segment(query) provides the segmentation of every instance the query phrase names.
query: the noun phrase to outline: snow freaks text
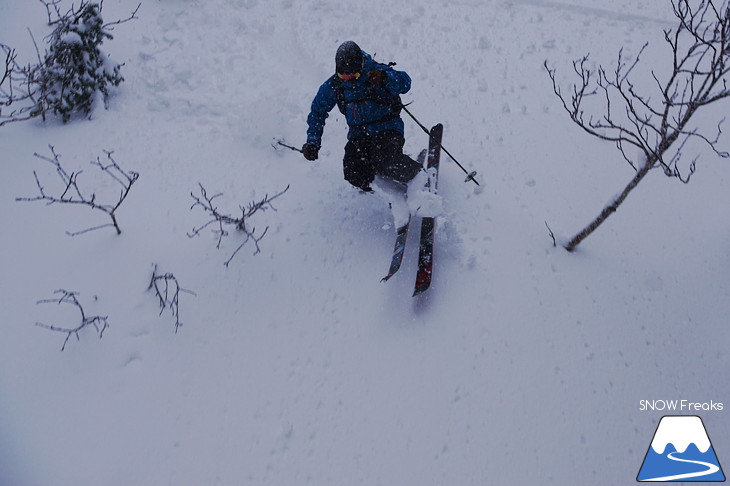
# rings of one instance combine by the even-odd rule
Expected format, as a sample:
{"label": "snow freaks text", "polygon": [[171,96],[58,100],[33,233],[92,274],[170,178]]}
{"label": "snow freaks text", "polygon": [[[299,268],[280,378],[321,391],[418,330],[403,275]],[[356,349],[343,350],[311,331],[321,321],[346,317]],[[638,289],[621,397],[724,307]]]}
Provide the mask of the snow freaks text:
{"label": "snow freaks text", "polygon": [[681,399],[667,400],[663,399],[655,400],[645,400],[643,399],[639,401],[639,411],[659,411],[682,412],[719,411],[723,411],[724,407],[723,403],[714,401],[704,402],[697,402]]}

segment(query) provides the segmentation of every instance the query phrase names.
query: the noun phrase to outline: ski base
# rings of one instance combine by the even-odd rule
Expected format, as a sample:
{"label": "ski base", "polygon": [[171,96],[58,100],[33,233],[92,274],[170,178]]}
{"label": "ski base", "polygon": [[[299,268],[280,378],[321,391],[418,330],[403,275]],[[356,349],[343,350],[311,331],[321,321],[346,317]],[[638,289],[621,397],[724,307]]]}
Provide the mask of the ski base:
{"label": "ski base", "polygon": [[426,291],[430,286],[432,278],[433,260],[433,244],[435,225],[434,217],[427,217],[422,219],[418,267],[413,296],[416,296]]}
{"label": "ski base", "polygon": [[400,268],[403,258],[408,233],[409,223],[407,223],[397,230],[396,240],[393,254],[388,274],[384,278],[380,279],[382,283],[390,279]]}
{"label": "ski base", "polygon": [[[421,224],[420,245],[419,251],[418,266],[413,296],[417,296],[428,290],[431,284],[433,272],[434,239],[435,229],[435,218],[431,217],[424,217]],[[429,133],[429,147],[427,164],[426,169],[429,174],[429,178],[427,184],[428,191],[434,194],[437,192],[437,183],[443,128],[443,124],[438,124],[433,127]]]}

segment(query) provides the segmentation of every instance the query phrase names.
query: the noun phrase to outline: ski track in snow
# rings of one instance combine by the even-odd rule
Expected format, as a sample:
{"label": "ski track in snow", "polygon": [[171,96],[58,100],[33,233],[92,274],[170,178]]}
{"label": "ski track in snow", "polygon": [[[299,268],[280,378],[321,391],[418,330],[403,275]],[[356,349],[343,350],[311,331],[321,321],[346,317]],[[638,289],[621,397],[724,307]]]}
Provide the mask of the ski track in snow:
{"label": "ski track in snow", "polygon": [[[571,14],[576,14],[596,17],[623,22],[656,23],[670,28],[674,26],[672,21],[671,12],[663,12],[666,14],[665,18],[652,17],[628,12],[640,11],[642,6],[638,5],[634,8],[624,11],[617,9],[609,9],[598,7],[580,5],[583,2],[560,2],[545,0],[512,0],[510,3],[514,5],[545,8],[546,9],[567,12]],[[600,6],[602,2],[592,2]]]}
{"label": "ski track in snow", "polygon": [[[638,400],[673,395],[722,398],[716,384],[726,382],[729,247],[727,168],[704,153],[692,183],[682,187],[658,176],[646,182],[610,221],[571,255],[552,245],[545,222],[563,239],[589,220],[632,174],[613,148],[584,137],[560,108],[541,63],[557,67],[559,82],[570,81],[571,61],[590,51],[593,61],[610,64],[621,46],[634,55],[648,39],[660,45],[668,14],[656,3],[515,1],[399,3],[380,1],[362,3],[241,0],[162,0],[144,2],[137,21],[118,26],[103,47],[123,68],[124,82],[106,110],[69,124],[31,122],[0,127],[0,208],[4,333],[0,351],[0,484],[17,486],[142,485],[420,484],[624,484],[634,479],[654,416],[638,412]],[[445,123],[444,146],[477,175],[482,187],[463,183],[463,174],[442,155],[434,282],[427,294],[412,300],[418,231],[411,231],[402,269],[384,284],[394,237],[393,217],[382,199],[354,191],[341,178],[345,123],[335,111],[328,120],[319,161],[309,163],[293,152],[272,150],[272,139],[303,143],[310,100],[333,67],[334,49],[351,38],[382,61],[395,61],[414,78],[411,110],[424,124]],[[122,236],[101,231],[70,239],[64,232],[96,224],[95,216],[69,207],[14,202],[34,192],[33,169],[50,185],[53,175],[32,155],[53,144],[70,167],[97,183],[86,162],[110,149],[123,167],[142,174],[119,213]],[[216,250],[216,235],[188,239],[187,232],[206,221],[204,213],[190,208],[198,183],[223,196],[216,200],[227,212],[291,185],[290,190],[255,222],[269,230],[256,257],[250,244],[225,269],[223,263],[241,242],[232,235]],[[90,329],[59,352],[64,336],[32,325],[76,317],[34,304],[59,288],[76,289],[91,315],[109,315],[110,327],[101,339]],[[0,42],[22,45],[29,62],[34,54],[25,26],[42,38],[45,10],[37,4],[0,4]],[[181,331],[147,291],[153,265],[177,275],[182,286],[196,293],[180,295]],[[406,150],[414,155],[427,145],[426,136],[406,117]],[[137,5],[137,1],[105,0],[105,17],[122,18]],[[728,427],[717,419],[711,434],[717,443],[728,442]]]}

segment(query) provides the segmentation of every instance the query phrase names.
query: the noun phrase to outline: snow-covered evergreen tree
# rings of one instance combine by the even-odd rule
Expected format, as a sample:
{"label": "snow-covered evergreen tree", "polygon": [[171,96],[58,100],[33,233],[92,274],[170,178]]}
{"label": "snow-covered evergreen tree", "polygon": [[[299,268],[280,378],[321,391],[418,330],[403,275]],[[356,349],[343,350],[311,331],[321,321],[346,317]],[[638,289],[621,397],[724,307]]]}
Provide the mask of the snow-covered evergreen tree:
{"label": "snow-covered evergreen tree", "polygon": [[61,116],[64,122],[68,121],[74,112],[80,112],[88,116],[99,93],[105,100],[109,95],[110,86],[118,86],[123,80],[120,71],[121,65],[113,65],[99,48],[105,39],[112,39],[111,34],[104,30],[104,24],[98,3],[82,4],[80,10],[70,12],[56,21],[56,26],[50,37],[50,47],[43,62],[40,82],[42,95],[39,99],[37,109],[45,114],[50,110]]}

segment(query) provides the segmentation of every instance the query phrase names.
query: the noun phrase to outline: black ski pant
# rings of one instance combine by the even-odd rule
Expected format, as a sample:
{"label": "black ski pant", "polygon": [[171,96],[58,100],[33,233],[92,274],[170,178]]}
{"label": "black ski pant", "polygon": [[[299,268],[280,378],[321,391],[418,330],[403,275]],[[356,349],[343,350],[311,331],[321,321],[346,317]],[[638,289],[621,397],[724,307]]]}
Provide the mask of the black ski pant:
{"label": "black ski pant", "polygon": [[374,135],[356,138],[349,140],[345,147],[345,153],[343,161],[344,177],[350,184],[364,190],[368,190],[376,175],[394,180],[401,183],[408,183],[422,169],[421,165],[403,153],[403,147],[405,140],[403,134],[394,130],[385,130]]}

